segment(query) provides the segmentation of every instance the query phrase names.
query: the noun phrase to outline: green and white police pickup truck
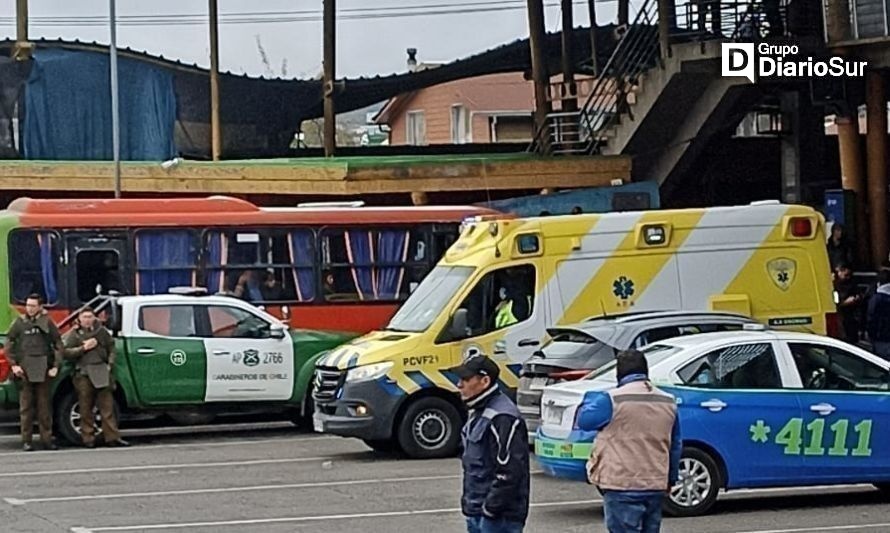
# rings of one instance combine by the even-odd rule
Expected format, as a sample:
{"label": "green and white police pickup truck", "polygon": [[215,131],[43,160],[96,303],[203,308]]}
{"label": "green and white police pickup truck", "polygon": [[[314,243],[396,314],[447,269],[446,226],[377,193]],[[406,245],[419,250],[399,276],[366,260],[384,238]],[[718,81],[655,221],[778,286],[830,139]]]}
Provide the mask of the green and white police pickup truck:
{"label": "green and white police pickup truck", "polygon": [[[309,394],[315,363],[321,354],[351,339],[355,335],[291,329],[276,318],[242,300],[220,295],[205,295],[182,290],[183,294],[107,297],[99,307],[106,317],[106,324],[116,337],[117,361],[114,370],[116,384],[115,401],[118,412],[168,414],[176,420],[207,422],[218,413],[286,412],[295,421],[312,416]],[[76,394],[71,383],[71,364],[66,364],[52,386],[56,433],[71,443],[80,443]],[[17,393],[13,382],[9,380],[0,385],[7,404],[17,404]]]}

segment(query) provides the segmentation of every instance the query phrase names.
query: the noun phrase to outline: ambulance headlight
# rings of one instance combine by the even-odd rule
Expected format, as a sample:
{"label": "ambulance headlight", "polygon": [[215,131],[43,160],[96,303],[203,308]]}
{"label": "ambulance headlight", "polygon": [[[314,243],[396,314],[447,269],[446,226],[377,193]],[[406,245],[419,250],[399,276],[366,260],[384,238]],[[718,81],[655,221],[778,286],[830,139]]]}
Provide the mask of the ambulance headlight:
{"label": "ambulance headlight", "polygon": [[379,363],[359,366],[349,370],[346,375],[346,382],[357,382],[373,380],[385,375],[393,366],[394,362],[383,362]]}

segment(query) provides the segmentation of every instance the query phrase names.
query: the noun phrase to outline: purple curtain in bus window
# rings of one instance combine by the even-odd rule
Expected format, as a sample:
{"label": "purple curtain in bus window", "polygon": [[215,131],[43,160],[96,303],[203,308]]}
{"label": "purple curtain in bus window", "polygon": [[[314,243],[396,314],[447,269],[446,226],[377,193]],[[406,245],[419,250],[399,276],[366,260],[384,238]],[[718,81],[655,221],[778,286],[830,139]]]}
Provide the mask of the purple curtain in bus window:
{"label": "purple curtain in bus window", "polygon": [[172,287],[193,285],[193,273],[196,262],[196,251],[193,246],[191,233],[183,230],[157,231],[139,232],[136,237],[137,253],[137,268],[139,272],[138,294],[144,295],[159,294],[165,293]]}
{"label": "purple curtain in bus window", "polygon": [[208,269],[206,273],[206,284],[210,293],[215,293],[224,292],[223,279],[223,272],[222,268],[225,264],[223,250],[223,234],[219,232],[210,232],[208,240],[208,259],[207,263]]}
{"label": "purple curtain in bus window", "polygon": [[375,269],[375,283],[378,293],[378,298],[384,300],[398,300],[401,287],[409,241],[409,232],[402,230],[386,230],[378,232],[377,245],[377,262],[388,266],[382,266]]}
{"label": "purple curtain in bus window", "polygon": [[57,303],[58,293],[55,270],[55,263],[53,251],[53,235],[45,232],[37,235],[40,248],[40,253],[41,271],[46,301],[48,305],[53,305]]}
{"label": "purple curtain in bus window", "polygon": [[349,260],[352,265],[352,274],[361,300],[373,300],[377,298],[376,286],[372,266],[374,262],[373,232],[365,230],[348,230],[345,235]]}
{"label": "purple curtain in bus window", "polygon": [[295,284],[297,292],[298,301],[304,302],[314,300],[316,295],[316,282],[314,268],[311,266],[314,262],[313,252],[314,237],[312,231],[295,231],[290,233],[289,239],[290,249],[290,257],[291,261],[294,266]]}

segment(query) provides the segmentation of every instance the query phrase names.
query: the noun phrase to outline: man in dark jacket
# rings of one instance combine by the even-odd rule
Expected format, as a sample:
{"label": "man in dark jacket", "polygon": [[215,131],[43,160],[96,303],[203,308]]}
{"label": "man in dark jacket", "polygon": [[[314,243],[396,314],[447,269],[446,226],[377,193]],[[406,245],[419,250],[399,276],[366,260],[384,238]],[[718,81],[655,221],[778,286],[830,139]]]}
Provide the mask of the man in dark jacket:
{"label": "man in dark jacket", "polygon": [[836,269],[834,284],[834,288],[838,298],[837,307],[842,324],[844,341],[855,346],[859,341],[860,319],[860,312],[865,298],[853,278],[853,272],[849,265],[842,263]]}
{"label": "man in dark jacket", "polygon": [[14,322],[7,335],[7,355],[10,361],[13,374],[19,384],[19,400],[22,442],[24,451],[33,451],[32,436],[35,408],[37,415],[40,437],[44,448],[53,450],[58,449],[52,439],[52,417],[49,397],[51,381],[57,376],[61,362],[62,342],[59,331],[44,309],[40,295],[32,294],[26,298],[25,313]]}
{"label": "man in dark jacket", "polygon": [[878,288],[868,303],[867,320],[867,328],[870,340],[873,344],[873,351],[885,359],[890,360],[890,270],[882,269],[878,274]]}
{"label": "man in dark jacket", "polygon": [[462,511],[466,518],[468,533],[518,533],[522,531],[528,514],[530,485],[529,455],[526,426],[515,404],[498,389],[499,366],[486,356],[473,356],[453,370],[460,379],[458,386],[462,397],[469,409],[469,417],[462,434],[464,452],[462,457],[463,477]]}

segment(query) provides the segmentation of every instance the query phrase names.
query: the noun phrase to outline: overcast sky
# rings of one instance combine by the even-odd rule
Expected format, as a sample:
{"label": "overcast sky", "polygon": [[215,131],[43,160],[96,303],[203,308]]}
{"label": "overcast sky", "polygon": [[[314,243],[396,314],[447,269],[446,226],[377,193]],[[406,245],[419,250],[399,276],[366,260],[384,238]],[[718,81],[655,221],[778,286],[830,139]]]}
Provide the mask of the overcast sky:
{"label": "overcast sky", "polygon": [[[344,17],[358,8],[383,9],[370,14],[378,18],[344,19],[338,23],[338,54],[337,75],[351,77],[405,71],[406,48],[417,47],[419,61],[450,61],[527,36],[528,29],[523,0],[338,0],[338,9]],[[312,77],[321,70],[322,24],[315,20],[279,20],[283,18],[318,18],[321,12],[321,0],[218,0],[221,19],[238,14],[239,23],[220,24],[220,63],[223,70],[254,75],[268,75],[257,48],[257,36],[267,52],[274,76],[282,75],[282,62],[287,61],[287,77]],[[209,63],[208,28],[197,19],[180,17],[207,14],[208,0],[116,0],[119,20],[138,15],[164,15],[178,21],[179,26],[155,20],[153,25],[131,26],[118,27],[118,44],[206,67]],[[108,43],[109,35],[107,24],[87,18],[108,16],[108,0],[30,0],[30,37],[75,39]],[[7,38],[14,37],[15,0],[0,0],[0,32]],[[416,5],[424,11],[447,9],[455,4],[463,13],[379,18],[380,12],[392,15]],[[615,2],[597,3],[598,23],[609,23],[615,16]],[[549,32],[561,28],[559,8],[547,8],[545,23]],[[585,25],[589,23],[586,5],[575,5],[575,25]],[[501,9],[500,11],[467,13],[469,9]],[[39,17],[58,17],[65,20],[40,22]],[[256,18],[277,21],[257,23]],[[283,14],[269,16],[269,12]]]}

